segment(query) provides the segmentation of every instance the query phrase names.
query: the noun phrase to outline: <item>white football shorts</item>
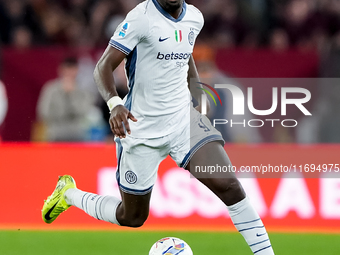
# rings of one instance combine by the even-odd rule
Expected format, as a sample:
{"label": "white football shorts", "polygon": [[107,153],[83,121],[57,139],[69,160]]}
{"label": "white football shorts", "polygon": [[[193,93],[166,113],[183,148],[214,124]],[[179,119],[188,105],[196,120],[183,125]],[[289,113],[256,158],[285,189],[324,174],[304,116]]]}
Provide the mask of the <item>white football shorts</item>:
{"label": "white football shorts", "polygon": [[117,179],[120,189],[125,193],[137,195],[145,195],[151,191],[156,180],[159,165],[169,154],[179,167],[185,168],[197,150],[206,144],[213,141],[219,141],[224,144],[222,136],[211,124],[208,118],[192,108],[191,112],[190,121],[186,121],[185,127],[179,123],[179,128],[170,134],[162,137],[141,139],[128,135],[123,139],[115,138],[117,149],[117,157],[118,161],[117,168]]}

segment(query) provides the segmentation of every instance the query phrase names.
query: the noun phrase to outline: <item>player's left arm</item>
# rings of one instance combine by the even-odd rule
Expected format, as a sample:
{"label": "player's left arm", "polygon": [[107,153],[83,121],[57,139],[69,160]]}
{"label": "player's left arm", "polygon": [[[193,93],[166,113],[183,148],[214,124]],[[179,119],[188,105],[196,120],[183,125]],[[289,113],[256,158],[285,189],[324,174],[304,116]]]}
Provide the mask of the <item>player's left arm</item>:
{"label": "player's left arm", "polygon": [[[196,66],[193,56],[191,54],[189,61],[188,66],[189,64],[188,77],[187,77],[189,89],[193,98],[198,102],[198,105],[194,108],[200,112],[202,112],[202,106],[201,102],[202,96],[206,93],[201,89],[203,89],[202,85],[199,83],[200,81],[199,75]],[[209,112],[210,106],[209,100],[206,100],[207,104],[207,112]]]}

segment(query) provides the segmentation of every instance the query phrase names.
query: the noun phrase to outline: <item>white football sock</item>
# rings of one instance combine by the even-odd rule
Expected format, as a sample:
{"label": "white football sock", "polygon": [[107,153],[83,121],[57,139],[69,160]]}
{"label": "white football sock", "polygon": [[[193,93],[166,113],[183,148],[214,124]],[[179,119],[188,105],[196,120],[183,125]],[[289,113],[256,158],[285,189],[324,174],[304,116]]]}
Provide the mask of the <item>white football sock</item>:
{"label": "white football sock", "polygon": [[116,218],[116,211],[118,206],[121,202],[121,200],[115,197],[111,196],[102,196],[95,194],[82,191],[78,189],[68,189],[64,195],[65,200],[67,204],[75,206],[81,209],[91,216],[99,220],[102,220],[119,225],[120,225]]}
{"label": "white football sock", "polygon": [[242,235],[246,241],[253,253],[257,255],[273,255],[274,253],[268,235],[264,226],[258,214],[253,207],[247,197],[239,202],[231,206],[228,206],[228,210],[233,223],[237,229]]}

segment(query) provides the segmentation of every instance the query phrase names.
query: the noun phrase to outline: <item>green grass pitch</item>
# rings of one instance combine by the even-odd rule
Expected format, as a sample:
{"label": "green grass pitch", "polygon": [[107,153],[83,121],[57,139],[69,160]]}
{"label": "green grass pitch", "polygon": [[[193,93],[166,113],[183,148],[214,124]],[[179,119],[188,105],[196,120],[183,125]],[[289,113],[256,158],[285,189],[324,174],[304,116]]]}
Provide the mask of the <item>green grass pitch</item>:
{"label": "green grass pitch", "polygon": [[[176,236],[186,241],[192,248],[195,255],[236,255],[247,255],[252,254],[240,234],[228,232],[227,233],[215,232],[170,232],[124,231],[121,232],[115,231],[42,231],[12,230],[14,231],[0,231],[0,255],[7,255],[79,255],[148,255],[148,252],[154,242],[161,238],[169,236]],[[281,255],[285,254],[290,255],[340,255],[340,235],[332,234],[314,234],[270,233],[272,244],[275,250],[275,255]]]}

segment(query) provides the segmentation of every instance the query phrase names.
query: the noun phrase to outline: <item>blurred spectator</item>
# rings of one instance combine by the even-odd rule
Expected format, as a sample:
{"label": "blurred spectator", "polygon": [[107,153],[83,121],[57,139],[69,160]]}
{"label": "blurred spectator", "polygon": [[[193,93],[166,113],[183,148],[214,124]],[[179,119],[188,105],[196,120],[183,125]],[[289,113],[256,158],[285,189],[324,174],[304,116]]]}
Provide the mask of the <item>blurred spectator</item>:
{"label": "blurred spectator", "polygon": [[340,143],[340,117],[339,113],[340,105],[340,84],[339,86],[340,78],[340,33],[335,37],[331,45],[330,51],[324,55],[324,58],[321,63],[320,72],[321,79],[318,85],[319,90],[318,93],[318,101],[314,110],[313,122],[314,126],[310,124],[309,129],[313,129],[314,133],[312,134],[317,138],[309,137],[306,142],[333,143]]}
{"label": "blurred spectator", "polygon": [[320,79],[318,79],[318,96],[317,101],[312,111],[313,116],[311,117],[306,116],[302,120],[297,130],[297,142],[302,143],[340,143],[340,117],[339,113],[340,105],[340,40],[340,31],[330,43],[329,52],[325,51],[320,62]]}
{"label": "blurred spectator", "polygon": [[274,18],[274,29],[278,29],[286,32],[289,40],[289,45],[303,49],[312,49],[323,48],[327,40],[329,40],[340,28],[340,23],[339,15],[330,10],[329,7],[333,5],[333,1],[325,0],[289,0],[280,12],[279,10]]}
{"label": "blurred spectator", "polygon": [[340,93],[339,78],[327,85],[322,88],[324,96],[320,98],[320,103],[319,101],[320,107],[324,108],[323,114],[318,116],[319,117],[318,126],[318,132],[317,136],[318,138],[318,142],[323,143],[340,143],[340,117],[339,113],[340,105]]}
{"label": "blurred spectator", "polygon": [[271,33],[270,38],[269,47],[274,50],[277,51],[283,51],[288,49],[289,47],[289,40],[288,35],[285,30],[281,29],[276,29]]}
{"label": "blurred spectator", "polygon": [[67,15],[58,4],[54,3],[50,5],[46,9],[42,14],[41,16],[43,28],[46,35],[46,41],[50,44],[66,44],[67,42],[65,33],[68,26],[67,20],[68,16]]}
{"label": "blurred spectator", "polygon": [[12,45],[18,49],[24,49],[29,48],[32,44],[32,35],[29,29],[23,26],[19,26],[13,31],[12,40]]}
{"label": "blurred spectator", "polygon": [[[205,24],[197,42],[204,42],[213,47],[244,47],[251,48],[267,46],[277,50],[293,47],[304,49],[322,49],[328,45],[330,41],[340,30],[340,1],[336,0],[247,0],[243,1],[229,0],[188,0],[188,4],[195,4],[202,12],[205,19]],[[32,45],[52,45],[56,44],[74,47],[84,46],[89,47],[104,47],[107,43],[117,26],[128,12],[142,0],[57,0],[1,0],[0,5],[0,40],[7,45],[14,44],[13,35],[18,27],[26,27],[26,34],[31,34]],[[19,35],[23,37],[21,28]]]}
{"label": "blurred spectator", "polygon": [[308,38],[311,36],[312,28],[309,22],[312,17],[312,10],[313,6],[311,5],[311,1],[307,0],[293,0],[287,5],[283,20],[280,22],[284,23],[282,25],[287,32],[292,45],[299,45],[303,46],[303,44],[307,44],[309,42]]}
{"label": "blurred spectator", "polygon": [[14,41],[12,40],[14,31],[16,31],[17,27],[24,26],[28,29],[33,36],[33,40],[37,43],[42,41],[43,37],[43,33],[41,23],[39,17],[33,8],[31,4],[26,1],[18,0],[5,0],[0,2],[0,38],[5,44],[9,44]]}
{"label": "blurred spectator", "polygon": [[[83,141],[87,139],[87,133],[89,129],[89,115],[95,111],[94,115],[98,114],[95,109],[93,101],[89,94],[79,88],[76,79],[78,72],[78,63],[76,59],[71,57],[65,59],[61,64],[59,68],[59,76],[56,80],[50,81],[44,86],[40,95],[37,111],[39,119],[45,123],[47,130],[47,140],[56,142],[67,141]],[[94,116],[96,122],[96,121],[97,116]]]}
{"label": "blurred spectator", "polygon": [[[340,58],[340,30],[334,36],[330,44],[330,51],[324,55],[324,59],[321,63],[320,76],[327,79],[322,81],[324,82],[319,85],[320,94],[318,108],[320,114],[319,119],[318,142],[323,143],[340,143],[340,116],[339,112],[340,106]],[[329,7],[333,13],[340,17],[340,1],[332,1]]]}
{"label": "blurred spectator", "polygon": [[6,91],[4,84],[0,81],[0,126],[2,125],[6,116],[8,108],[8,103]]}
{"label": "blurred spectator", "polygon": [[215,4],[211,6],[214,8],[205,18],[205,26],[203,31],[202,29],[202,35],[203,39],[207,40],[211,39],[210,43],[218,44],[215,46],[222,47],[232,47],[244,43],[246,39],[248,34],[251,30],[250,26],[245,21],[242,17],[240,13],[240,8],[236,0],[214,0]]}
{"label": "blurred spectator", "polygon": [[4,84],[0,81],[0,142],[1,140],[1,127],[5,119],[7,113],[8,107],[8,101]]}

